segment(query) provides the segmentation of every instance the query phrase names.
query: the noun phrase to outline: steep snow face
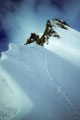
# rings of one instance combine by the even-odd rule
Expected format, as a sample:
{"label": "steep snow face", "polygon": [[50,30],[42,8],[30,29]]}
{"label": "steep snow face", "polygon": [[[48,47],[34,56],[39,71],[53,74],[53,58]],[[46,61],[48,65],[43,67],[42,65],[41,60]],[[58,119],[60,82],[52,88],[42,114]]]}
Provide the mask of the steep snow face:
{"label": "steep snow face", "polygon": [[[2,118],[2,116],[0,116],[2,120],[8,120],[13,117],[13,120],[62,120],[80,120],[80,97],[79,93],[80,89],[80,67],[75,66],[75,65],[63,58],[54,53],[50,51],[51,49],[53,52],[52,48],[49,50],[35,44],[31,44],[26,46],[19,46],[12,44],[10,44],[9,49],[10,50],[4,53],[3,53],[2,57],[0,61],[0,74],[1,72],[0,81],[1,84],[1,78],[2,80],[5,76],[5,82],[0,85],[4,87],[0,88],[0,115],[2,115],[1,111],[2,112],[7,112],[9,107],[13,108],[13,112],[12,110],[8,113],[8,117],[10,115],[12,116],[8,118],[5,115],[5,119],[4,118],[4,113]],[[8,84],[8,88],[7,86],[6,84]],[[6,109],[3,108],[7,107],[6,108]],[[16,111],[16,116],[15,114]]]}
{"label": "steep snow face", "polygon": [[52,26],[54,31],[56,31],[56,32],[60,37],[59,39],[55,37],[51,36],[49,37],[48,42],[44,44],[44,47],[53,52],[61,57],[62,57],[72,63],[76,65],[76,66],[80,66],[80,33],[76,31],[70,27],[66,25],[63,26],[67,28],[67,29],[62,28],[59,26],[58,25],[59,22],[55,20],[53,21],[49,21],[51,22],[51,26]]}

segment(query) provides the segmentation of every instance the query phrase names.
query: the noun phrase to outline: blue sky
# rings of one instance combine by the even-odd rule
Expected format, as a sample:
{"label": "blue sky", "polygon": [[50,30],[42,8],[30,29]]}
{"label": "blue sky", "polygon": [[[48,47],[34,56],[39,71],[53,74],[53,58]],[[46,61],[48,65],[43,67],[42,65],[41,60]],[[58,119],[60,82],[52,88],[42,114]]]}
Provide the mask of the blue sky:
{"label": "blue sky", "polygon": [[45,27],[45,26],[47,19],[59,18],[66,21],[71,26],[75,29],[79,31],[80,31],[80,0],[0,0],[0,51],[6,50],[9,43],[12,42],[20,44],[24,44],[26,40],[29,36],[31,32],[43,33],[42,32],[44,31]]}

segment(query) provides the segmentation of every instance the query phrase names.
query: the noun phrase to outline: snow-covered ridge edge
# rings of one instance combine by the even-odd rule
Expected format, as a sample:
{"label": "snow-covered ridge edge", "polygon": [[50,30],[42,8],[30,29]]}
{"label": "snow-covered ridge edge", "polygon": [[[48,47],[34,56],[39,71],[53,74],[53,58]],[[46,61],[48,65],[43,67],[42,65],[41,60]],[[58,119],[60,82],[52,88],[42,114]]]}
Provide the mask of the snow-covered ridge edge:
{"label": "snow-covered ridge edge", "polygon": [[[13,43],[9,43],[8,48],[9,49],[1,53],[1,56],[0,61],[4,61],[4,60],[8,59],[9,55],[10,57],[14,55],[15,56],[17,54],[19,54],[19,52],[22,48],[26,48],[26,46],[24,45],[20,45]],[[29,47],[34,46],[37,44],[33,43],[35,44],[27,45],[27,47]],[[36,46],[36,47],[37,47],[38,46]]]}
{"label": "snow-covered ridge edge", "polygon": [[[8,50],[4,52],[1,53],[1,58],[0,58],[0,61],[6,60],[8,56],[11,54],[14,54],[9,52],[13,49],[16,50],[17,53],[19,48],[20,48],[18,47],[19,45],[13,44],[13,43],[9,43],[9,45],[8,45]],[[8,53],[8,54],[7,53]],[[10,54],[9,53],[10,53]]]}

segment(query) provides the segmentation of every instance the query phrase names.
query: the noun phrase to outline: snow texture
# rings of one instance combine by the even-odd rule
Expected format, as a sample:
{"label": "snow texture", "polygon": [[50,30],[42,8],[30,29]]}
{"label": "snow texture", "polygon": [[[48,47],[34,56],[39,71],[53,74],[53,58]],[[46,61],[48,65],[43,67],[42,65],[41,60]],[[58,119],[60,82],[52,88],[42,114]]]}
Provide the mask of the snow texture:
{"label": "snow texture", "polygon": [[55,29],[60,36],[62,38],[58,39],[54,37],[51,37],[48,42],[50,43],[44,45],[45,48],[35,44],[31,44],[26,46],[23,46],[12,44],[9,45],[9,50],[3,53],[0,62],[0,120],[80,120],[80,93],[79,95],[80,87],[80,33],[79,33],[71,28],[68,28],[68,30],[64,30],[60,28],[56,27],[55,28]]}

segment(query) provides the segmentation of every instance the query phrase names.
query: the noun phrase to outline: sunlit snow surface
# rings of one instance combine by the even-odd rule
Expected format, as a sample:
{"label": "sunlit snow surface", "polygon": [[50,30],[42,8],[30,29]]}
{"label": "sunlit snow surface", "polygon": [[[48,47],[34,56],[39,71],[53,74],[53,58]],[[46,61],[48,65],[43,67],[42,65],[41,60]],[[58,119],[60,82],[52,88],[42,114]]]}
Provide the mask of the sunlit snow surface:
{"label": "sunlit snow surface", "polygon": [[49,41],[47,42],[50,44],[45,44],[44,47],[58,55],[63,58],[74,64],[78,66],[80,66],[80,32],[78,32],[73,29],[69,27],[68,28],[67,26],[68,30],[62,29],[58,27],[55,25],[55,27],[53,28],[57,33],[58,35],[59,33],[60,39],[58,39],[55,37],[50,37]]}
{"label": "sunlit snow surface", "polygon": [[[9,50],[3,53],[0,62],[0,119],[3,120],[56,120],[80,120],[80,93],[79,95],[80,87],[80,54],[79,56],[80,51],[79,47],[80,43],[80,37],[79,33],[75,31],[70,28],[69,31],[64,31],[65,35],[63,35],[63,38],[59,39],[54,39],[50,38],[50,41],[48,45],[45,45],[46,49],[42,47],[35,44],[33,44],[25,46],[21,46],[13,44],[9,44]],[[73,36],[70,33],[67,33],[70,31],[74,33]],[[61,34],[59,30],[59,32],[62,38],[62,31],[61,29]],[[67,36],[65,34],[70,34],[70,38],[69,39],[69,35]],[[76,37],[76,42],[75,40]]]}

